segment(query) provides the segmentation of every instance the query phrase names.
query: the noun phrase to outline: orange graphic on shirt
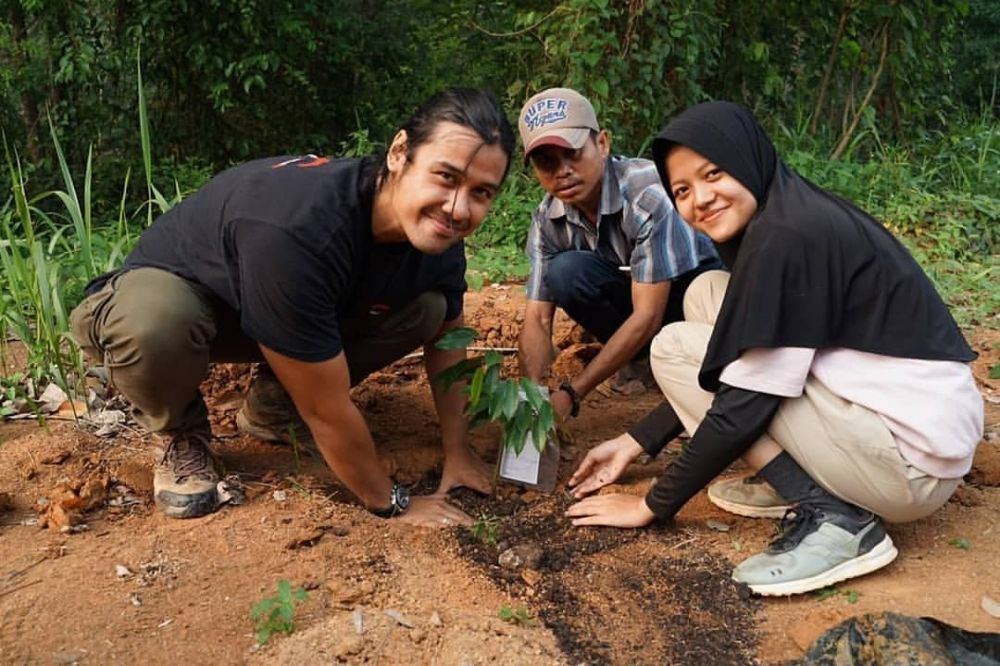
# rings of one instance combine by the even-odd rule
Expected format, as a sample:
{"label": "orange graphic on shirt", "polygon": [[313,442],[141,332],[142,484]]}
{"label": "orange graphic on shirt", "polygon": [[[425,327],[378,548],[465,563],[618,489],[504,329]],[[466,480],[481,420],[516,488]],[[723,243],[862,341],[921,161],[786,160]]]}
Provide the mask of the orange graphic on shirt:
{"label": "orange graphic on shirt", "polygon": [[322,157],[310,154],[302,157],[298,157],[287,160],[274,165],[270,168],[277,169],[294,164],[299,168],[309,168],[321,166],[330,163],[329,157]]}

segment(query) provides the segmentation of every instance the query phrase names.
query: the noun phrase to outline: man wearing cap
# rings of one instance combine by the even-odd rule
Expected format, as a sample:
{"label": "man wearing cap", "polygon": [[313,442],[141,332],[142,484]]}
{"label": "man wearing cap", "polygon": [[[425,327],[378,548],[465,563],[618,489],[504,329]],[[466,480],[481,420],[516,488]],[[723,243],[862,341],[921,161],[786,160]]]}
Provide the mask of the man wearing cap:
{"label": "man wearing cap", "polygon": [[697,273],[721,266],[710,241],[682,221],[662,186],[654,163],[648,160],[610,155],[610,135],[600,128],[592,104],[575,90],[554,87],[532,97],[520,111],[519,128],[526,158],[547,194],[532,215],[526,249],[531,265],[524,321],[519,340],[519,361],[523,375],[540,381],[552,360],[552,321],[556,307],[562,308],[570,317],[604,344],[602,350],[579,374],[563,382],[552,395],[552,404],[560,419],[578,414],[581,399],[606,379],[618,373],[611,386],[624,394],[640,391],[648,374],[648,344],[664,324],[683,318],[682,303],[684,290]]}

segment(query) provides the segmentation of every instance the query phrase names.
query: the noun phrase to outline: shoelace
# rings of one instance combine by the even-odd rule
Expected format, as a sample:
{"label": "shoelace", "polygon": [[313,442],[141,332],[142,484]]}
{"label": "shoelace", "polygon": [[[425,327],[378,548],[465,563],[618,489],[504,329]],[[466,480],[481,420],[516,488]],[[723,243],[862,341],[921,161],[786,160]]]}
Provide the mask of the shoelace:
{"label": "shoelace", "polygon": [[207,449],[208,437],[203,434],[187,432],[188,433],[179,433],[171,438],[163,457],[163,461],[172,463],[178,483],[191,476],[210,476],[209,469],[209,458]]}
{"label": "shoelace", "polygon": [[810,533],[818,518],[818,510],[806,504],[800,504],[786,510],[779,525],[779,535],[767,548],[768,552],[777,553],[785,552],[798,545],[804,534]]}

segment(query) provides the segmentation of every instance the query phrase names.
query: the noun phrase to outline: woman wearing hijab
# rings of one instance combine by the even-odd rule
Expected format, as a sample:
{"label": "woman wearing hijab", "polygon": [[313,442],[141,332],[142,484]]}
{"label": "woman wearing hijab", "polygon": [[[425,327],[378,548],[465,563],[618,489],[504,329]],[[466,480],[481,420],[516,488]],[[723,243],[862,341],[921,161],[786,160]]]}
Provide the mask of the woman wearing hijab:
{"label": "woman wearing hijab", "polygon": [[[671,518],[693,496],[739,456],[777,492],[773,502],[789,506],[778,538],[764,551],[737,565],[732,577],[763,596],[803,593],[874,571],[890,563],[898,553],[882,523],[918,520],[944,505],[968,471],[983,430],[983,403],[967,363],[976,358],[934,287],[908,252],[883,226],[851,203],[808,183],[780,160],[769,138],[749,111],[735,104],[714,101],[689,108],[666,127],[653,143],[654,158],[666,188],[685,221],[710,236],[732,272],[708,271],[693,282],[685,298],[685,321],[667,325],[653,341],[651,359],[654,374],[672,409],[659,415],[661,444],[652,447],[629,433],[594,447],[571,480],[578,498],[612,482],[642,452],[654,453],[683,430],[693,433],[690,442],[644,498],[610,494],[584,499],[567,510],[574,524],[633,527]],[[766,515],[766,509],[731,491],[727,501],[712,501],[741,515]]]}

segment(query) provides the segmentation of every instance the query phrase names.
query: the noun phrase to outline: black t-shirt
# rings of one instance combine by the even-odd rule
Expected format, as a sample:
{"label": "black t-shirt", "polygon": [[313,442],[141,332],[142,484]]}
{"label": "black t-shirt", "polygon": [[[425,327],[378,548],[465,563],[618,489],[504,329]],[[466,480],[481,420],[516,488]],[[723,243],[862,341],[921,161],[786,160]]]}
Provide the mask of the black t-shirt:
{"label": "black t-shirt", "polygon": [[227,170],[155,221],[126,259],[125,268],[158,267],[205,286],[223,305],[238,311],[243,332],[261,344],[290,358],[313,362],[331,359],[343,350],[338,321],[365,312],[390,312],[429,290],[441,291],[447,299],[446,319],[452,320],[462,312],[465,264],[464,248],[461,242],[440,255],[425,255],[407,243],[375,244],[372,237],[371,218],[376,163],[370,159],[333,160],[310,156],[265,158]]}

